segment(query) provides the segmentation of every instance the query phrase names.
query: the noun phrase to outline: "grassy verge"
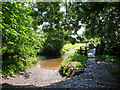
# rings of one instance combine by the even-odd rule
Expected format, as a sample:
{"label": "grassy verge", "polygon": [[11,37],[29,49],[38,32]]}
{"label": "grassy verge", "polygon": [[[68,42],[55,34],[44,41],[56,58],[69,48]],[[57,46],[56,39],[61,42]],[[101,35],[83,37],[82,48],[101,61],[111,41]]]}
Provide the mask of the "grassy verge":
{"label": "grassy verge", "polygon": [[61,64],[61,66],[59,70],[59,71],[62,76],[66,76],[70,77],[80,73],[84,71],[83,69],[86,65],[87,57],[83,55],[81,55],[76,52],[74,54],[70,54],[67,59],[63,60]]}
{"label": "grassy verge", "polygon": [[75,48],[79,49],[80,47],[85,48],[85,47],[87,43],[77,43],[73,45],[71,44],[67,44],[63,46],[62,50],[62,54]]}
{"label": "grassy verge", "polygon": [[[100,61],[109,61],[114,62],[118,65],[120,66],[120,61],[117,57],[113,56],[105,55],[99,55],[101,56],[97,56]],[[114,67],[114,68],[110,66],[108,69],[108,72],[111,73],[114,78],[119,79],[120,79],[120,69]]]}

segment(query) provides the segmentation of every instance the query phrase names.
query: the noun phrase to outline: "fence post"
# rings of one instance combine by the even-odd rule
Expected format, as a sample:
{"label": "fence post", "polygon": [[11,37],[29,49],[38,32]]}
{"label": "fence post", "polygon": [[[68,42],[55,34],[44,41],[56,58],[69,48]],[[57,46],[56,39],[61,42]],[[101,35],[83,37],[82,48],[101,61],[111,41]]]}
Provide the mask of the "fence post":
{"label": "fence post", "polygon": [[82,56],[82,48],[80,46],[80,53]]}
{"label": "fence post", "polygon": [[95,56],[99,55],[99,49],[98,51],[99,47],[99,42],[96,47],[96,51]]}
{"label": "fence post", "polygon": [[87,47],[85,47],[85,56],[87,56]]}

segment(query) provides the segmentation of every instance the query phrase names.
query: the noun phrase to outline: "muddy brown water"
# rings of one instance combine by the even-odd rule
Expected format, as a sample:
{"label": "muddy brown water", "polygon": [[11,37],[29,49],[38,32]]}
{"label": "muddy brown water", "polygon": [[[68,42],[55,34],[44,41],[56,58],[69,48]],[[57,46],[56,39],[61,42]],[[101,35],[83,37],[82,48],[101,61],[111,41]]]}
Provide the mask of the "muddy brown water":
{"label": "muddy brown water", "polygon": [[54,70],[58,69],[61,65],[61,63],[62,59],[60,58],[54,58],[56,59],[51,59],[39,60],[38,58],[38,63],[34,65],[34,67],[38,67],[44,69],[50,70]]}
{"label": "muddy brown water", "polygon": [[51,70],[55,70],[59,69],[61,65],[61,61],[64,59],[66,59],[69,54],[67,53],[66,53],[62,55],[61,58],[48,57],[42,56],[38,56],[38,63],[34,65],[34,67],[38,67],[44,69]]}

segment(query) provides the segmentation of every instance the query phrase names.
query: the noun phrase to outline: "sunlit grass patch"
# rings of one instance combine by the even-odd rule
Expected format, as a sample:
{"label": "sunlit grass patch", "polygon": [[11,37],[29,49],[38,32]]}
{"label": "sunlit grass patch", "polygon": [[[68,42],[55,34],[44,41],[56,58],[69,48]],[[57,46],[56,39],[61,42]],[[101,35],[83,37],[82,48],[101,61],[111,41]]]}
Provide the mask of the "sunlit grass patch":
{"label": "sunlit grass patch", "polygon": [[68,44],[64,45],[62,49],[62,53],[69,51],[75,48],[77,49],[81,48],[79,47],[85,48],[85,47],[87,43],[77,43],[75,44],[71,45],[73,44]]}

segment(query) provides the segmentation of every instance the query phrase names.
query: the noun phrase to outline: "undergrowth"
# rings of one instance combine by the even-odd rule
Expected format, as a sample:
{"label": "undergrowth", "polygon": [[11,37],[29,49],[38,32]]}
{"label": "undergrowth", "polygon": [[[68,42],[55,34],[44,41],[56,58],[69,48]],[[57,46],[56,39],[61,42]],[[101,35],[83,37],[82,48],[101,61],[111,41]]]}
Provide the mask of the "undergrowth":
{"label": "undergrowth", "polygon": [[80,53],[75,52],[74,54],[70,54],[67,59],[63,60],[61,64],[61,67],[59,69],[60,74],[64,76],[71,76],[71,74],[73,74],[73,71],[75,75],[76,73],[80,72],[80,68],[84,68],[86,65],[87,57],[83,55],[78,54]]}
{"label": "undergrowth", "polygon": [[25,70],[27,67],[31,67],[33,64],[37,63],[37,58],[35,57],[27,57],[26,59],[22,58],[20,58],[16,56],[17,57],[11,58],[13,59],[4,60],[2,63],[2,75],[3,77],[7,77],[8,75],[13,76],[18,73],[20,73],[20,72]]}
{"label": "undergrowth", "polygon": [[108,69],[109,73],[111,73],[114,78],[119,79],[120,79],[120,69],[111,67]]}
{"label": "undergrowth", "polygon": [[118,57],[114,56],[106,55],[101,55],[97,56],[99,60],[104,61],[109,61],[117,63],[119,65],[120,65],[120,61]]}
{"label": "undergrowth", "polygon": [[[119,58],[115,56],[105,55],[101,55],[97,56],[99,60],[103,61],[107,61],[114,62],[119,66],[120,66],[120,62]],[[111,73],[114,78],[119,79],[120,79],[120,69],[113,67],[115,68],[111,67],[109,69],[108,67],[108,72]]]}

